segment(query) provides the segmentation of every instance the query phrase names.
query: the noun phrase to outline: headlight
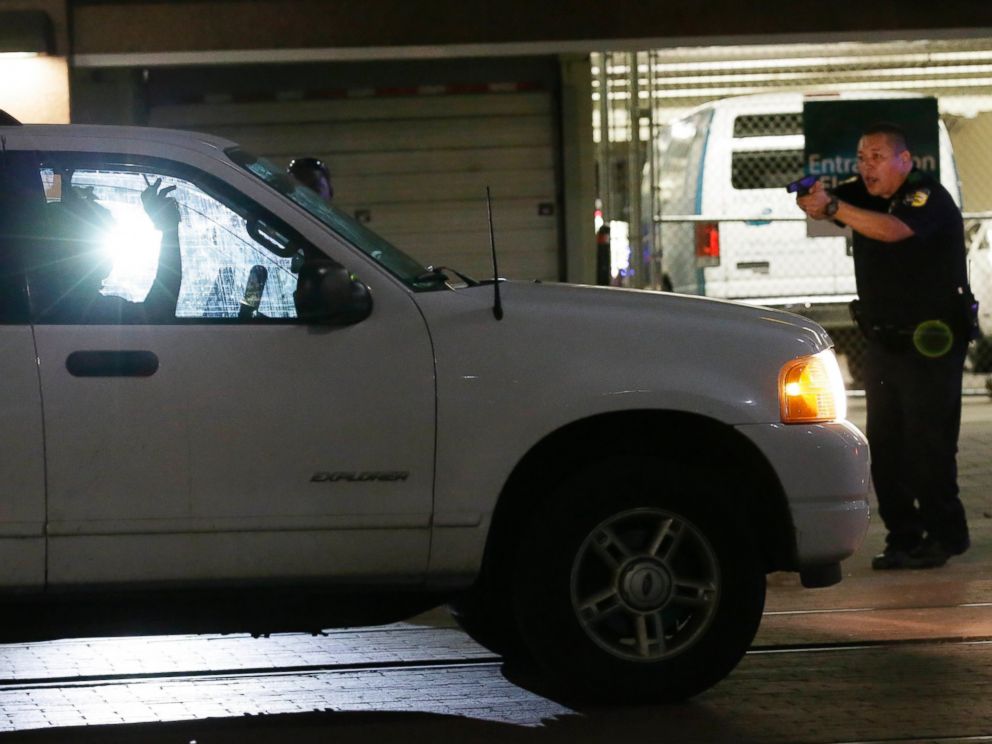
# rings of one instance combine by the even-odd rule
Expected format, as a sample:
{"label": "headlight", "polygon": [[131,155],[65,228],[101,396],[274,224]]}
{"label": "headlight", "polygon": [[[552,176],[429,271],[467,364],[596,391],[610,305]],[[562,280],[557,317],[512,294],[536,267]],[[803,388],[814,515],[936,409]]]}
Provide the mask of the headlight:
{"label": "headlight", "polygon": [[833,350],[829,349],[814,355],[804,356],[791,360],[781,367],[778,384],[781,418],[784,423],[807,423],[846,419],[847,407],[846,395],[842,375]]}

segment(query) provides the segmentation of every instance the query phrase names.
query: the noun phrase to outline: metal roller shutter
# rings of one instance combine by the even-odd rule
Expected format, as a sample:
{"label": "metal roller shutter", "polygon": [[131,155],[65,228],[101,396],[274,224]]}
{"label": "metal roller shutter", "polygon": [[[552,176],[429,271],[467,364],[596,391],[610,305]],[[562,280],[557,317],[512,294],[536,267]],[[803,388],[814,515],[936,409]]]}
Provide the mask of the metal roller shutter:
{"label": "metal roller shutter", "polygon": [[206,95],[193,102],[151,106],[150,125],[194,129],[226,136],[283,166],[298,155],[322,158],[331,170],[337,206],[367,222],[371,228],[426,264],[447,265],[473,276],[486,277],[491,273],[485,189],[491,187],[501,274],[511,278],[559,280],[560,268],[556,183],[556,117],[551,93],[537,86],[508,84],[324,91],[309,94],[306,100],[273,95],[269,100],[240,100],[235,96]]}

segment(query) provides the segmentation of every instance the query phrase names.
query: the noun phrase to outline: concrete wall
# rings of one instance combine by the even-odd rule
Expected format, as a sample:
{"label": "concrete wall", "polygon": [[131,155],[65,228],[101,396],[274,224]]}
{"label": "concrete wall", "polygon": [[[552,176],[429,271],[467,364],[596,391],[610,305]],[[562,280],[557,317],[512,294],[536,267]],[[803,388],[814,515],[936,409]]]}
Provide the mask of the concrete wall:
{"label": "concrete wall", "polygon": [[992,211],[992,112],[985,111],[972,118],[958,118],[951,124],[950,131],[963,192],[965,211]]}
{"label": "concrete wall", "polygon": [[23,10],[40,10],[46,12],[52,22],[55,47],[54,54],[49,56],[21,59],[0,58],[0,108],[24,122],[39,123],[68,123],[70,109],[68,67],[67,59],[69,52],[68,14],[65,0],[3,0],[0,4],[0,12]]}
{"label": "concrete wall", "polygon": [[706,37],[785,36],[794,41],[799,34],[856,33],[866,40],[879,37],[879,29],[903,32],[903,36],[925,38],[924,30],[992,27],[992,3],[976,1],[945,3],[937,14],[932,3],[915,0],[876,0],[871,3],[835,0],[828,7],[812,9],[776,3],[754,3],[742,6],[739,0],[615,0],[605,3],[582,0],[550,0],[541,4],[528,0],[433,0],[424,3],[401,0],[131,0],[89,1],[74,8],[74,38],[78,54],[259,49],[533,43],[600,40],[669,39],[683,42]]}

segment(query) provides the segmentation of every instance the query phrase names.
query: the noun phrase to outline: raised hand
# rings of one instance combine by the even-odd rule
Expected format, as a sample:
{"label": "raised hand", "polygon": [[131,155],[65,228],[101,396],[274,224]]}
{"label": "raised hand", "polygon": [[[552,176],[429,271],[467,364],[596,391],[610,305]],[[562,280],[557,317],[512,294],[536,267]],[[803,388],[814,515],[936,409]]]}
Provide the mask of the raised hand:
{"label": "raised hand", "polygon": [[173,185],[160,189],[162,178],[157,178],[154,183],[150,183],[146,175],[145,180],[148,187],[141,193],[141,200],[144,209],[156,228],[164,232],[176,229],[181,220],[177,202],[168,195],[177,188]]}

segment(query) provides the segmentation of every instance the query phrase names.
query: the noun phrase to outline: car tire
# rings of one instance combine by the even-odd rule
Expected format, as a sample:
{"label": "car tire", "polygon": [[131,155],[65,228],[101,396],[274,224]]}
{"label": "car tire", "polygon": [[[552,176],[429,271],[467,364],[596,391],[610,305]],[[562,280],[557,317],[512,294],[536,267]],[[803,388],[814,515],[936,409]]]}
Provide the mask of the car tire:
{"label": "car tire", "polygon": [[516,561],[514,607],[523,639],[533,656],[562,692],[584,700],[633,702],[682,700],[707,689],[728,675],[749,647],[760,622],[765,596],[765,573],[748,531],[726,497],[726,489],[693,470],[651,457],[616,457],[593,464],[565,480],[527,523]]}

